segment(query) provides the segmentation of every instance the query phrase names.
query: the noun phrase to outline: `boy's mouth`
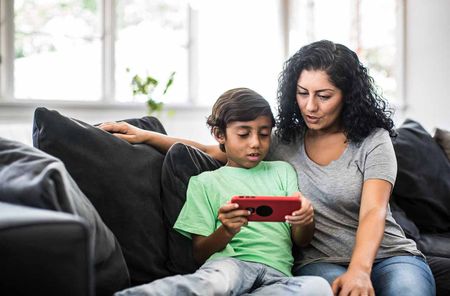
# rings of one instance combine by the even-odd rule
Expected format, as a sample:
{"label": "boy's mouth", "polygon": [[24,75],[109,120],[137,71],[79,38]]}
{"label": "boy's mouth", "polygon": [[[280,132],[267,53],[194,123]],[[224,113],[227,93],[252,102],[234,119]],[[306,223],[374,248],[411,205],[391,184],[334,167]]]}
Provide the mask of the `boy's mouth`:
{"label": "boy's mouth", "polygon": [[258,161],[260,157],[260,153],[251,153],[247,155],[248,159],[251,161]]}

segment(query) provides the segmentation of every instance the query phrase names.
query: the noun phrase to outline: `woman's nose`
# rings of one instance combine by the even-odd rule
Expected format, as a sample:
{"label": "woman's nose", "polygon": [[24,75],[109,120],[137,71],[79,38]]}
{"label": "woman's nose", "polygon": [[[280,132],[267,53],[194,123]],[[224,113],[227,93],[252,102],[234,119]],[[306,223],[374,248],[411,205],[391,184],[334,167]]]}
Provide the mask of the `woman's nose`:
{"label": "woman's nose", "polygon": [[316,111],[317,109],[318,104],[317,103],[314,97],[312,96],[310,96],[307,100],[306,106],[306,110],[310,112]]}

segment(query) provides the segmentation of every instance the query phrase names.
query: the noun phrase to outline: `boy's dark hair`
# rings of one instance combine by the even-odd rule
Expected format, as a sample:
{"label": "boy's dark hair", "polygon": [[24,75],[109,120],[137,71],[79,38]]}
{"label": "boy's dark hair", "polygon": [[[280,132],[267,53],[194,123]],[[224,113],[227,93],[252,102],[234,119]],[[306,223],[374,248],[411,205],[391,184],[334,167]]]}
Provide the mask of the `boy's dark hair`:
{"label": "boy's dark hair", "polygon": [[[222,94],[213,105],[211,115],[208,116],[207,120],[207,124],[210,128],[212,134],[215,132],[221,133],[225,136],[225,131],[228,124],[235,121],[250,121],[255,119],[260,116],[268,116],[272,122],[271,127],[275,126],[275,120],[269,104],[259,93],[247,88],[234,88],[236,89],[231,89]],[[220,150],[225,151],[224,146],[220,145]]]}

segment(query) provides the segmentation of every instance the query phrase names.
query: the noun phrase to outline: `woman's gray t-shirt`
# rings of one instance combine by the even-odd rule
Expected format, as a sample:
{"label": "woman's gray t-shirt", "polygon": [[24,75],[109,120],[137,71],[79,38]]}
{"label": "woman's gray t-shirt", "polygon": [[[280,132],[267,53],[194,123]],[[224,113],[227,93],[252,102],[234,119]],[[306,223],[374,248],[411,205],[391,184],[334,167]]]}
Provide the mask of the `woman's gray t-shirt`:
{"label": "woman's gray t-shirt", "polygon": [[[295,143],[283,144],[274,137],[268,158],[275,160],[286,160],[297,170],[300,192],[310,200],[314,208],[316,228],[313,240],[308,246],[302,249],[297,263],[304,265],[315,261],[348,264],[352,255],[359,218],[359,214],[363,181],[370,179],[383,179],[394,185],[397,171],[397,166],[395,154],[388,132],[383,129],[377,129],[362,142],[358,145],[350,143],[338,159],[325,166],[319,165],[309,159],[305,151],[303,139],[299,139]],[[388,205],[384,237],[379,248],[376,258],[379,259],[399,255],[406,255],[410,254],[424,256],[418,250],[414,241],[406,238],[403,231],[393,218]]]}

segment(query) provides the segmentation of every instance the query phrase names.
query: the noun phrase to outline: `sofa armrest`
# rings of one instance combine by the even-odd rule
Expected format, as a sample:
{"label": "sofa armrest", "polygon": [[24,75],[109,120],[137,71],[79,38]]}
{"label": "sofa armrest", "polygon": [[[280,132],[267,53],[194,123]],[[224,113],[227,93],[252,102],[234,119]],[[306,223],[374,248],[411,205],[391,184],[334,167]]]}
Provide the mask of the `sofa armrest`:
{"label": "sofa armrest", "polygon": [[88,228],[83,220],[73,215],[21,206],[0,202],[0,291],[6,295],[93,295],[93,265],[92,258],[93,248]]}

